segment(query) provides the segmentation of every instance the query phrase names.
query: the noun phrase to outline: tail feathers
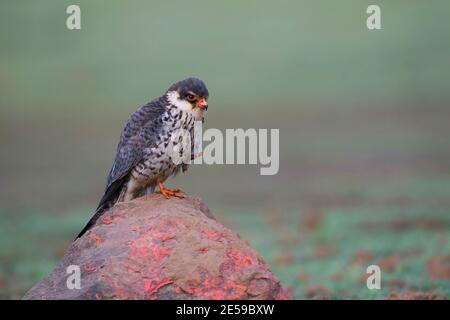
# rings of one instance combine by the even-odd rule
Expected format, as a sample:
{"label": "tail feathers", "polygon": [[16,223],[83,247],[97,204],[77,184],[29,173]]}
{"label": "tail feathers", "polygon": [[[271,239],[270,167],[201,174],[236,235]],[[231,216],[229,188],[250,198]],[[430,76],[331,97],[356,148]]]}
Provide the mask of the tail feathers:
{"label": "tail feathers", "polygon": [[77,238],[79,238],[85,233],[95,224],[98,219],[103,213],[106,210],[101,210],[103,211],[96,211],[96,213],[94,215],[85,226],[82,230],[77,236]]}
{"label": "tail feathers", "polygon": [[122,190],[122,187],[124,183],[125,177],[124,178],[117,180],[110,185],[105,192],[96,210],[94,215],[78,235],[77,238],[79,238],[85,233],[92,227],[93,227],[102,214],[106,211],[113,206],[118,199]]}

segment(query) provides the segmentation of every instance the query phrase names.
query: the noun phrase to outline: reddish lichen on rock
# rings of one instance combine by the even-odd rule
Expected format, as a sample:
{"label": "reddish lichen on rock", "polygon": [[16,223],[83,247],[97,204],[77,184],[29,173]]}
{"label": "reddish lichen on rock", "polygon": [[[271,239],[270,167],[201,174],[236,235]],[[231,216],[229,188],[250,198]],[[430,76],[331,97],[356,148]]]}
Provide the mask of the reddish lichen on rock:
{"label": "reddish lichen on rock", "polygon": [[[235,233],[222,225],[214,219],[206,206],[198,198],[172,199],[168,200],[158,194],[154,194],[115,206],[88,232],[82,237],[74,242],[58,265],[48,276],[35,286],[25,295],[24,299],[287,299],[291,297],[272,273],[262,257]],[[80,265],[82,274],[81,283],[81,290],[69,290],[66,286],[67,273],[66,268],[70,265]]]}

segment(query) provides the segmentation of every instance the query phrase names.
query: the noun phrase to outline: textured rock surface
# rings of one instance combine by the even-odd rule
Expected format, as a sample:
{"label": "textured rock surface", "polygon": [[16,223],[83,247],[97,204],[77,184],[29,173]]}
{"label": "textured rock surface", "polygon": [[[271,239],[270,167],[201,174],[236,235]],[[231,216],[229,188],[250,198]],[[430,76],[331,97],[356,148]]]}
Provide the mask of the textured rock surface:
{"label": "textured rock surface", "polygon": [[[252,248],[236,234],[216,221],[202,202],[198,198],[174,199],[167,200],[157,193],[152,195],[117,205],[104,215],[90,231],[75,241],[55,269],[25,295],[23,299],[285,299],[290,297],[270,271],[268,266]],[[81,289],[68,289],[66,283],[68,275],[65,268],[70,265],[79,265],[81,270]]]}

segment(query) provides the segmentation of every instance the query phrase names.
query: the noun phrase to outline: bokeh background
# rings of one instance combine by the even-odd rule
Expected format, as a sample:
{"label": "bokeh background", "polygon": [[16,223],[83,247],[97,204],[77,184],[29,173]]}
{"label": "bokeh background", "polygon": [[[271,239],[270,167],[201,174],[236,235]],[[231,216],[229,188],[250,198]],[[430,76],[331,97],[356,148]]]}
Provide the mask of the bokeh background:
{"label": "bokeh background", "polygon": [[[295,298],[371,299],[413,295],[415,291],[431,297],[450,297],[450,20],[449,1],[367,1],[363,0],[321,1],[105,1],[16,0],[0,3],[0,298],[19,298],[52,268],[91,215],[100,197],[113,157],[122,124],[136,108],[161,94],[171,83],[191,75],[203,78],[212,93],[205,128],[280,128],[280,172],[274,176],[260,176],[258,166],[191,166],[187,175],[181,175],[169,183],[201,197],[220,220],[235,230],[258,250],[284,284],[290,288]],[[376,263],[382,267],[382,290],[368,290],[364,282],[367,265]],[[366,28],[367,5],[379,4],[382,11],[382,30],[370,31]],[[82,30],[66,30],[66,7],[71,4],[81,5]]]}

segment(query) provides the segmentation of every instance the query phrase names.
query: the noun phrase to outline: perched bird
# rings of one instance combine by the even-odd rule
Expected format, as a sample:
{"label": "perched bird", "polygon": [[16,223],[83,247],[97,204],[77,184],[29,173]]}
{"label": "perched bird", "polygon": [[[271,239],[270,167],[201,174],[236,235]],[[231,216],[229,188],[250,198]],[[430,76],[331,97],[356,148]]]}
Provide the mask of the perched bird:
{"label": "perched bird", "polygon": [[182,129],[191,134],[190,156],[192,151],[194,121],[203,121],[205,112],[208,108],[207,100],[210,95],[203,81],[195,78],[188,78],[171,85],[164,95],[146,104],[133,113],[123,127],[114,162],[107,178],[105,190],[94,215],[77,237],[79,237],[92,227],[100,216],[117,202],[128,201],[148,193],[153,192],[158,184],[161,194],[167,197],[183,197],[183,193],[178,189],[168,189],[163,186],[163,182],[170,176],[187,169],[187,165],[173,160],[174,150],[181,153],[185,152],[182,146],[182,135],[175,135]]}

